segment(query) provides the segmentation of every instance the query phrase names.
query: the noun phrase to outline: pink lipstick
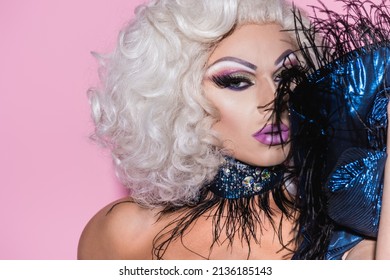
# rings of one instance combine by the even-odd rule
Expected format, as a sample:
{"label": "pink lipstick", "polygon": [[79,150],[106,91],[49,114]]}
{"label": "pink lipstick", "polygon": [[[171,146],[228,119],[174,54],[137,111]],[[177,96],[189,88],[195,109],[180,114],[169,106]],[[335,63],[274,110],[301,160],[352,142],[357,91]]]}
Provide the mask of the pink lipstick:
{"label": "pink lipstick", "polygon": [[272,124],[268,125],[267,125],[263,128],[257,132],[252,135],[256,140],[263,144],[272,146],[275,145],[279,145],[287,142],[289,135],[289,128],[288,126],[284,124],[280,124],[280,128],[276,125]]}

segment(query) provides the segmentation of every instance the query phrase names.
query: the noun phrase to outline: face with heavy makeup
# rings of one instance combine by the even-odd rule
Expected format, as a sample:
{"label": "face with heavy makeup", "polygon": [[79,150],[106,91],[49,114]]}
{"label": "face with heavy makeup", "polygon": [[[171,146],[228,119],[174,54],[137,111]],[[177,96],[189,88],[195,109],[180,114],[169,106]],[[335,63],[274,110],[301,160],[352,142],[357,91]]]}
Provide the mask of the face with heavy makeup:
{"label": "face with heavy makeup", "polygon": [[287,64],[296,64],[296,59],[292,53],[294,47],[288,34],[282,31],[279,24],[262,24],[264,25],[250,24],[241,26],[218,44],[209,57],[203,85],[206,97],[219,111],[219,117],[212,129],[216,132],[223,146],[230,155],[239,160],[252,165],[261,166],[271,166],[279,164],[284,161],[289,150],[289,125],[287,111],[282,114],[282,122],[279,127],[271,118],[272,105],[281,72]]}

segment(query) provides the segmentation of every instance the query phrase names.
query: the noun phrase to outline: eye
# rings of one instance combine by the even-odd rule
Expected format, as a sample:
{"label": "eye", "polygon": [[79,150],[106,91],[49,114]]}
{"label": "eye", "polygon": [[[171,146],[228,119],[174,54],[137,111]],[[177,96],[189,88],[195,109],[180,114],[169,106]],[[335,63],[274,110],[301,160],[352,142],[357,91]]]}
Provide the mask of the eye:
{"label": "eye", "polygon": [[291,71],[297,68],[299,63],[298,64],[298,60],[295,54],[294,53],[290,53],[285,57],[281,66],[275,72],[273,76],[274,77],[273,79],[275,83],[275,84],[279,84],[281,81],[283,76],[287,76],[282,72],[287,71]]}
{"label": "eye", "polygon": [[289,64],[291,65],[284,66],[276,71],[273,76],[273,79],[276,85],[281,84],[279,83],[283,81],[282,80],[288,81],[291,80],[291,77],[294,77],[295,73],[302,71],[300,66],[299,65],[295,65]]}
{"label": "eye", "polygon": [[222,88],[227,88],[231,90],[237,91],[241,91],[246,89],[255,84],[253,79],[247,74],[243,73],[233,73],[229,74],[225,74],[212,76],[211,80],[212,80],[217,87]]}
{"label": "eye", "polygon": [[275,83],[275,84],[279,84],[282,78],[282,71],[278,71],[274,76],[274,79],[273,79]]}

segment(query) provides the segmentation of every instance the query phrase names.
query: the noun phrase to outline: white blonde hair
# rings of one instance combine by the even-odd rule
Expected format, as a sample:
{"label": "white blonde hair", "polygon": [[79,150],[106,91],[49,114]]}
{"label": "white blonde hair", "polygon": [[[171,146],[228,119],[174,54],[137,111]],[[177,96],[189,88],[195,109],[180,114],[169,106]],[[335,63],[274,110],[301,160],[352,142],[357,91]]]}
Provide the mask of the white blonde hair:
{"label": "white blonde hair", "polygon": [[[215,120],[213,116],[214,110],[205,99],[202,90],[202,81],[207,60],[213,47],[238,26],[249,23],[259,24],[272,22],[279,23],[283,29],[294,30],[294,18],[291,5],[282,0],[154,0],[137,8],[134,17],[120,33],[117,46],[114,52],[101,58],[102,87],[90,89],[90,98],[93,119],[96,126],[94,138],[111,149],[118,176],[124,185],[129,187],[134,200],[145,206],[190,204],[195,202],[204,183],[213,178],[221,161],[221,152],[218,141],[211,131],[211,127]],[[291,31],[291,37],[295,43],[295,34]]]}

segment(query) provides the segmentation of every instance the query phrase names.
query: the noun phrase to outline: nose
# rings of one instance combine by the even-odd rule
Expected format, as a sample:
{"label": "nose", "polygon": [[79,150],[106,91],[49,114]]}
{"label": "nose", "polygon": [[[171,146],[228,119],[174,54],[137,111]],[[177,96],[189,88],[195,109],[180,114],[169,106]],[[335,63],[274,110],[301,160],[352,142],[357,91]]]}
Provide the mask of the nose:
{"label": "nose", "polygon": [[272,79],[264,78],[261,82],[256,94],[257,101],[257,109],[261,112],[271,112],[273,108],[273,102],[275,97],[276,87],[275,83]]}

